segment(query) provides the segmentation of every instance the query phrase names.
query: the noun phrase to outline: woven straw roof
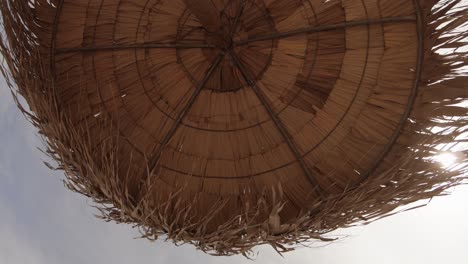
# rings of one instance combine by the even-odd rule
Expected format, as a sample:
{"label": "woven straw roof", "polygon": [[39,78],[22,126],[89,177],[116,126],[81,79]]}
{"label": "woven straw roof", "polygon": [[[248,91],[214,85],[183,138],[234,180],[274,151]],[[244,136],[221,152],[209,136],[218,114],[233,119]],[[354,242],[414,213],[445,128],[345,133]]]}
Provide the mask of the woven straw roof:
{"label": "woven straw roof", "polygon": [[[464,51],[441,55],[439,50],[462,47],[468,35],[457,29],[467,21],[467,9],[457,0],[307,0],[37,0],[0,0],[6,34],[0,47],[7,62],[3,70],[15,95],[24,97],[29,107],[18,104],[44,137],[48,154],[58,162],[57,168],[66,172],[68,188],[93,198],[99,205],[104,219],[139,225],[144,237],[155,240],[161,234],[178,243],[191,243],[209,253],[226,255],[249,252],[253,246],[268,243],[281,253],[294,248],[296,243],[315,239],[328,240],[325,233],[363,221],[370,221],[387,215],[402,205],[438,195],[451,186],[461,183],[466,176],[466,166],[444,170],[430,158],[441,144],[455,143],[466,130],[466,108],[454,105],[468,98],[467,77],[456,71],[468,62]],[[466,153],[456,153],[461,163],[466,162]],[[443,128],[442,133],[432,133],[434,126]]]}

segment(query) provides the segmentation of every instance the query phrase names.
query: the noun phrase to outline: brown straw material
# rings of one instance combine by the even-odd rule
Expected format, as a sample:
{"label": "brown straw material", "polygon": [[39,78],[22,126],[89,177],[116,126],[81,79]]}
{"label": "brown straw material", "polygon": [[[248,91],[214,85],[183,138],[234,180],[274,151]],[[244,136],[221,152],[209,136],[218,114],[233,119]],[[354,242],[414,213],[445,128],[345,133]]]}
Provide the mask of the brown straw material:
{"label": "brown straw material", "polygon": [[[255,245],[270,244],[281,254],[313,240],[334,241],[327,234],[337,229],[374,221],[401,211],[403,207],[444,194],[447,189],[466,182],[468,158],[464,147],[468,131],[467,107],[460,104],[468,100],[468,77],[460,69],[467,65],[468,51],[460,49],[467,45],[468,33],[460,28],[467,25],[468,7],[459,0],[275,0],[271,1],[177,0],[0,0],[5,33],[0,42],[4,62],[2,71],[22,112],[38,128],[46,146],[45,151],[57,164],[48,167],[66,172],[66,187],[93,199],[105,220],[131,224],[140,228],[143,237],[152,240],[164,237],[178,244],[189,243],[212,255],[251,254]],[[441,146],[449,146],[460,163],[447,169],[432,158],[440,153]]]}

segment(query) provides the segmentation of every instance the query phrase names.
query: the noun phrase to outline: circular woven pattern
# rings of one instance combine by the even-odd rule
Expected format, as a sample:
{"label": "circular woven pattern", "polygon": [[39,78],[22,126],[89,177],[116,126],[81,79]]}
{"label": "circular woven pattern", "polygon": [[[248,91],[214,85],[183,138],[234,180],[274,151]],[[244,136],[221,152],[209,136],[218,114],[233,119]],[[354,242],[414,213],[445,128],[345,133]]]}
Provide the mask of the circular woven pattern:
{"label": "circular woven pattern", "polygon": [[[275,1],[268,3],[261,1],[195,1],[123,1],[104,5],[102,1],[64,2],[57,20],[56,38],[52,40],[57,52],[54,61],[61,105],[80,108],[71,111],[74,124],[111,115],[120,122],[118,135],[128,140],[122,151],[135,154],[133,177],[144,177],[145,160],[149,158],[150,170],[157,169],[161,182],[156,189],[176,188],[189,181],[190,190],[216,196],[242,196],[246,189],[254,196],[280,183],[287,194],[291,213],[309,206],[304,198],[315,190],[315,196],[337,193],[360,183],[371,170],[398,132],[399,124],[406,118],[418,71],[418,35],[415,9],[412,4],[403,9],[396,3],[384,10],[378,1],[355,1],[324,3],[320,1]],[[147,47],[154,44],[168,45],[163,48]],[[86,83],[77,93],[77,87],[84,79]],[[392,80],[399,80],[397,90]],[[208,15],[213,21],[203,21]]]}
{"label": "circular woven pattern", "polygon": [[[37,124],[48,138],[71,182],[71,188],[94,198],[99,202],[113,204],[116,208],[106,212],[108,218],[122,222],[138,223],[148,237],[166,234],[175,240],[194,243],[202,249],[223,254],[244,253],[255,245],[267,242],[276,246],[296,240],[315,238],[338,227],[347,225],[364,214],[344,220],[347,215],[371,209],[379,191],[361,190],[372,180],[379,186],[400,183],[396,176],[382,176],[394,167],[397,158],[410,149],[404,130],[411,131],[409,119],[414,123],[423,102],[415,104],[422,96],[423,62],[432,46],[426,33],[430,11],[438,1],[380,0],[306,1],[290,0],[77,0],[37,1],[34,7],[27,7],[15,1],[3,0],[2,9],[7,10],[7,3],[25,12],[22,19],[36,21],[27,27],[37,35],[14,33],[36,40],[22,43],[39,43],[39,60],[30,59],[29,64],[40,63],[42,67],[37,76],[47,75],[43,83],[53,83],[36,95],[24,95],[29,102],[44,94],[52,98],[49,111],[44,102],[31,108],[47,118]],[[394,202],[391,193],[380,196],[391,205],[372,216],[387,213],[399,205],[409,203],[411,199]],[[340,203],[347,199],[344,212],[322,205]],[[403,185],[399,195],[419,184]],[[460,1],[447,1],[444,5],[451,7]],[[353,200],[364,207],[352,209]],[[458,10],[451,17],[463,20]]]}

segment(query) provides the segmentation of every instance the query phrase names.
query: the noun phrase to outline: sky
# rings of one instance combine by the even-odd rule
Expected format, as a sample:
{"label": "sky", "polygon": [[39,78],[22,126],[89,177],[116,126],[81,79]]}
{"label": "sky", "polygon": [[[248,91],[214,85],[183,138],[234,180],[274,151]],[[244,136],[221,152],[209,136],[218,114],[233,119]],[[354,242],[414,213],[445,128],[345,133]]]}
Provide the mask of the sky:
{"label": "sky", "polygon": [[[177,247],[168,242],[160,241],[154,243],[141,239],[136,239],[140,233],[126,225],[120,225],[105,222],[94,217],[96,210],[92,208],[92,202],[85,198],[66,189],[61,181],[64,177],[61,172],[52,172],[43,165],[44,157],[38,149],[41,145],[35,130],[18,111],[6,86],[2,81],[0,87],[0,264],[82,264],[105,263],[121,264],[128,263],[207,263],[253,263],[241,257],[211,257],[190,246]],[[462,186],[451,191],[452,195],[434,199],[427,207],[388,218],[367,226],[341,230],[336,233],[348,237],[328,246],[317,244],[312,248],[300,249],[281,257],[268,247],[261,247],[254,249],[258,254],[254,263],[275,263],[358,264],[377,263],[422,264],[443,263],[458,264],[467,263],[468,253],[468,187]]]}

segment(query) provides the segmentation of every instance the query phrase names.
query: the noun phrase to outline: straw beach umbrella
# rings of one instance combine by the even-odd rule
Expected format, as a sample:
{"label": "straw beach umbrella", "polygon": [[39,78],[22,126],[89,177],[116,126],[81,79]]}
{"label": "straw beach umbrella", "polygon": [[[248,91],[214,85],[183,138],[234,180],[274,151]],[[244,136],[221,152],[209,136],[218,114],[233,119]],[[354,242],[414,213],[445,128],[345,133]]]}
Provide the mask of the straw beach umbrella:
{"label": "straw beach umbrella", "polygon": [[[468,78],[458,70],[467,64],[467,52],[459,49],[466,44],[468,34],[459,28],[467,24],[468,10],[459,0],[169,0],[0,0],[5,32],[1,42],[1,50],[5,61],[3,71],[20,108],[38,129],[46,144],[45,153],[57,162],[49,167],[65,171],[67,187],[94,199],[105,220],[132,224],[139,227],[144,237],[153,240],[162,235],[177,243],[190,243],[207,253],[221,255],[248,254],[255,245],[270,244],[279,252],[290,251],[305,241],[333,239],[326,234],[340,228],[376,220],[394,213],[402,206],[437,196],[466,179],[466,153],[459,148],[467,133],[467,109],[460,104],[468,98]],[[441,146],[449,146],[458,163],[448,168],[440,165],[433,157],[440,154]]]}

